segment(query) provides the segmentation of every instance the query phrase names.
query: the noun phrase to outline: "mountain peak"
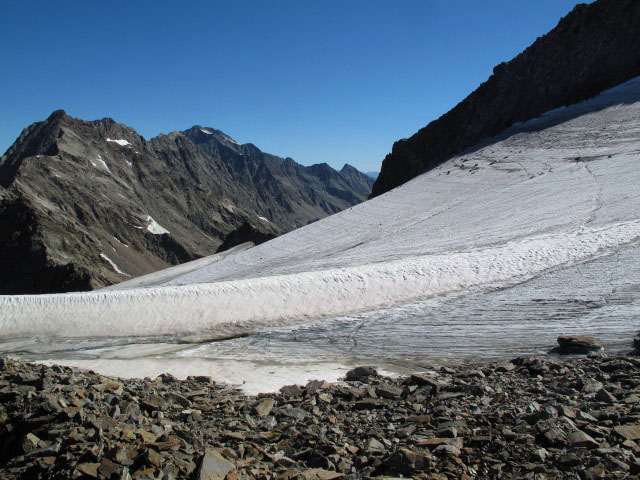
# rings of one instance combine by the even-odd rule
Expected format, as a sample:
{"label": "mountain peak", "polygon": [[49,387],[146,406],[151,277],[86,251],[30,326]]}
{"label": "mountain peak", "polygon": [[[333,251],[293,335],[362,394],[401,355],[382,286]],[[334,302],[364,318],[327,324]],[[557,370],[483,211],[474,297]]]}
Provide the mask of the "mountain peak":
{"label": "mountain peak", "polygon": [[51,120],[60,118],[68,116],[67,115],[64,109],[59,109],[54,111],[53,111],[47,119],[47,120]]}
{"label": "mountain peak", "polygon": [[220,130],[210,127],[204,127],[200,125],[195,125],[190,128],[181,132],[195,143],[198,144],[206,143],[212,140],[215,140],[228,146],[232,145],[235,146],[239,146],[240,144],[230,136]]}
{"label": "mountain peak", "polygon": [[340,171],[340,173],[351,172],[355,171],[358,172],[359,172],[359,170],[351,165],[347,163],[346,162]]}

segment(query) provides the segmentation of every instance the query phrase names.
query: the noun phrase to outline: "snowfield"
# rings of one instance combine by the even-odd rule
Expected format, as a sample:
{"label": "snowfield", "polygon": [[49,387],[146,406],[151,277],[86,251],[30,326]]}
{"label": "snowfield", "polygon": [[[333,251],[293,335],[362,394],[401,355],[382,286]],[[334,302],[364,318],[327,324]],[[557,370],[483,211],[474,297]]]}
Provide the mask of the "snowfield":
{"label": "snowfield", "polygon": [[[47,358],[127,376],[130,369],[131,350],[122,350],[127,342],[158,341],[227,338],[250,333],[249,340],[238,339],[146,353],[143,367],[136,356],[136,373],[159,373],[173,367],[181,374],[207,371],[226,381],[246,380],[248,391],[277,388],[278,379],[323,376],[330,379],[361,358],[385,357],[392,363],[430,349],[442,357],[456,351],[458,356],[540,350],[559,334],[594,332],[612,340],[619,337],[630,344],[640,293],[640,77],[584,102],[547,113],[536,119],[519,124],[391,192],[253,248],[184,266],[170,274],[159,272],[96,292],[52,295],[0,297],[0,350],[41,360]],[[64,347],[77,353],[51,356],[52,337],[64,337]],[[351,339],[377,338],[377,344],[364,347],[342,341],[346,331]],[[311,330],[325,341],[307,340],[304,354],[295,344]],[[481,304],[493,305],[492,314],[477,314]],[[365,338],[350,330],[354,323],[369,334]],[[587,301],[585,309],[566,307],[576,301]],[[467,337],[475,339],[462,350],[457,347]],[[598,304],[597,299],[614,299],[618,302]],[[274,371],[270,380],[264,380],[265,370]],[[544,303],[535,296],[545,290]],[[598,316],[607,312],[610,322]],[[476,314],[481,321],[466,318]]]}

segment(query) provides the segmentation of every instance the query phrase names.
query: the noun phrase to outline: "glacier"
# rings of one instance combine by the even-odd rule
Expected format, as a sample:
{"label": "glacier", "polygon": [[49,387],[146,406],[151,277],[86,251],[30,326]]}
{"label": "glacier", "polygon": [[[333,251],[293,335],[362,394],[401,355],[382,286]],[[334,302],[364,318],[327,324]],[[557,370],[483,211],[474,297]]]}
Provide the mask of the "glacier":
{"label": "glacier", "polygon": [[594,333],[604,339],[608,348],[626,348],[635,332],[640,294],[640,77],[585,101],[549,112],[531,121],[520,123],[388,193],[260,245],[202,259],[93,292],[48,295],[0,296],[0,352],[35,360],[70,364],[122,376],[155,375],[168,370],[179,375],[208,373],[222,381],[242,383],[248,392],[262,391],[316,376],[334,380],[349,366],[366,360],[394,372],[435,361],[546,352],[560,333]]}

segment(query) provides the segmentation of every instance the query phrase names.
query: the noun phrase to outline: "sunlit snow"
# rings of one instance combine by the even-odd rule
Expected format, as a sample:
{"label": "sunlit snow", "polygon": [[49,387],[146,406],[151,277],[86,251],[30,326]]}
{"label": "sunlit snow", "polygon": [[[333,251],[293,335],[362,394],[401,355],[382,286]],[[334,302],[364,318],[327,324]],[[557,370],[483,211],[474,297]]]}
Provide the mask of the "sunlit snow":
{"label": "sunlit snow", "polygon": [[113,142],[118,144],[122,146],[125,146],[130,145],[130,142],[126,141],[128,140],[120,139],[113,139],[107,138],[106,141],[109,142]]}
{"label": "sunlit snow", "polygon": [[126,276],[131,276],[119,269],[119,268],[110,258],[103,253],[100,253],[100,257],[104,260],[109,263],[112,268],[115,272]]}
{"label": "sunlit snow", "polygon": [[[111,172],[105,161],[102,158],[100,154],[98,154],[96,161],[100,162],[101,166],[102,165],[110,174]],[[97,166],[92,160],[91,164],[92,163],[94,167],[98,167]]]}
{"label": "sunlit snow", "polygon": [[[209,372],[223,379],[247,380],[246,390],[272,389],[285,380],[272,365],[283,365],[292,372],[331,378],[345,366],[366,362],[393,366],[435,357],[474,358],[543,352],[552,347],[558,334],[585,333],[600,336],[608,349],[620,348],[634,336],[640,307],[640,100],[640,79],[634,79],[593,99],[549,113],[508,130],[386,194],[255,247],[167,275],[146,276],[144,284],[124,283],[103,291],[53,295],[0,297],[0,350],[35,359],[46,358],[116,374],[135,375],[142,371]],[[243,335],[249,337],[189,346],[167,352],[161,344]],[[133,358],[131,352],[142,342],[156,342],[159,354]],[[59,348],[42,339],[64,336]]]}
{"label": "sunlit snow", "polygon": [[129,247],[129,246],[118,239],[117,237],[113,236],[114,240],[122,245],[127,248]]}
{"label": "sunlit snow", "polygon": [[153,234],[159,235],[161,234],[170,233],[169,231],[157,223],[151,216],[147,216],[146,219],[148,223],[149,224],[145,227],[147,231]]}

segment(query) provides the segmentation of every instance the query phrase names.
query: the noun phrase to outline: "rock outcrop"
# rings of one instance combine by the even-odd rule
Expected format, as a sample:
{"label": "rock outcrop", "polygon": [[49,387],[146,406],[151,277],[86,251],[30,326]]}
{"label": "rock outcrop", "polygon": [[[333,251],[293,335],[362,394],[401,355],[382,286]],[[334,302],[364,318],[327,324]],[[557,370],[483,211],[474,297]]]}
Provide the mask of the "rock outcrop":
{"label": "rock outcrop", "polygon": [[455,154],[475,145],[485,138],[497,135],[515,123],[530,120],[547,111],[579,102],[640,74],[640,3],[636,0],[599,0],[591,4],[579,4],[551,31],[538,39],[523,52],[510,61],[496,66],[491,77],[453,109],[409,138],[396,142],[390,154],[384,159],[381,172],[373,188],[372,196],[377,196],[435,167]]}
{"label": "rock outcrop", "polygon": [[0,294],[46,293],[95,289],[214,253],[227,235],[248,221],[264,218],[275,233],[283,233],[349,207],[366,199],[373,181],[354,169],[344,176],[325,164],[305,167],[289,159],[266,154],[252,144],[240,145],[219,130],[197,126],[183,132],[174,132],[146,140],[133,129],[108,118],[87,122],[56,111],[47,120],[28,126],[0,160],[0,276]]}

